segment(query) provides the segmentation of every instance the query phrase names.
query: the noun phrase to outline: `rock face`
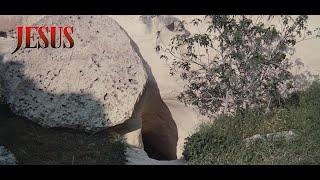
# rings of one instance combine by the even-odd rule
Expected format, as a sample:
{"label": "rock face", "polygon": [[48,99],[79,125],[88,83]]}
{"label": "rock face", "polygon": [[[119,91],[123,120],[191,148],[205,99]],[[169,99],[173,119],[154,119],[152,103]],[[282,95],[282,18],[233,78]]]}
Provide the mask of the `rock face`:
{"label": "rock face", "polygon": [[0,146],[0,165],[16,165],[16,160],[14,155],[8,150],[3,146]]}
{"label": "rock face", "polygon": [[113,20],[106,16],[46,16],[34,25],[70,25],[74,27],[73,39],[76,45],[71,49],[29,49],[19,50],[14,55],[10,54],[16,43],[11,37],[10,30],[5,41],[0,42],[0,53],[5,52],[5,57],[0,59],[0,82],[3,88],[3,93],[13,112],[47,127],[65,127],[96,131],[104,129],[121,134],[126,138],[128,144],[138,148],[145,148],[150,157],[163,160],[177,159],[176,151],[178,136],[177,127],[168,108],[161,98],[159,89],[150,68],[141,55],[137,46],[120,26]]}
{"label": "rock face", "polygon": [[40,19],[45,16],[36,15],[38,16],[29,16],[11,15],[4,15],[0,16],[0,25],[1,23],[0,31],[4,32],[12,30],[16,28],[16,26],[27,25],[31,25],[36,22],[40,20]]}
{"label": "rock face", "polygon": [[[38,49],[25,49],[18,51],[13,55],[7,54],[3,59],[1,63],[1,83],[4,89],[4,94],[13,111],[17,114],[24,116],[45,126],[52,127],[69,127],[90,130],[95,130],[120,124],[131,118],[136,104],[141,96],[147,81],[147,75],[144,67],[143,60],[132,46],[130,38],[120,26],[113,20],[106,16],[47,16],[36,23],[35,25],[51,24],[64,25],[66,24],[74,27],[73,39],[76,45],[71,49],[56,48]],[[14,40],[12,46],[16,45]],[[58,43],[60,39],[56,39]]]}

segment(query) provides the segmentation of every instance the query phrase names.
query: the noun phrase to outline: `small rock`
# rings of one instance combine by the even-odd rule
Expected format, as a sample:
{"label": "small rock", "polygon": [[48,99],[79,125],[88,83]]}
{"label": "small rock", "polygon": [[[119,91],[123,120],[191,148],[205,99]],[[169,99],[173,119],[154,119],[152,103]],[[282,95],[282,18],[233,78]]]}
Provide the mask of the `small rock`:
{"label": "small rock", "polygon": [[266,135],[257,134],[248,138],[244,139],[244,141],[246,144],[246,146],[248,146],[253,143],[257,141],[257,140],[270,141],[275,141],[284,140],[289,141],[293,139],[296,135],[292,130],[288,130],[290,131],[285,131],[273,133],[265,134]]}

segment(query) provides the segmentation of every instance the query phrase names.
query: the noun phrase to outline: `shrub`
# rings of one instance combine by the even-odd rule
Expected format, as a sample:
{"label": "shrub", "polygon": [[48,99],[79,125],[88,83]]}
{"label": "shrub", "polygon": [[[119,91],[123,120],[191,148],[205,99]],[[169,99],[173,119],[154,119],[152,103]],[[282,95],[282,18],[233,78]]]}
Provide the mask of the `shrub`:
{"label": "shrub", "polygon": [[[247,16],[243,15],[239,16],[227,15],[210,15],[203,19],[195,19],[191,22],[196,28],[200,25],[208,28],[203,32],[200,30],[190,35],[180,34],[173,37],[170,44],[161,44],[156,48],[160,53],[160,58],[165,59],[171,67],[171,73],[179,75],[187,83],[184,90],[180,95],[178,99],[189,105],[193,105],[199,108],[200,112],[205,115],[213,116],[217,113],[229,114],[240,109],[255,108],[262,110],[267,110],[271,107],[278,105],[285,90],[290,90],[293,86],[293,75],[290,71],[292,64],[290,60],[296,44],[307,39],[320,36],[307,29],[308,16]],[[177,29],[184,29],[186,22],[181,22]]]}
{"label": "shrub", "polygon": [[[199,131],[193,135],[187,138],[185,145],[184,155],[190,164],[320,164],[320,82],[314,82],[306,91],[298,92],[296,96],[299,96],[299,103],[294,105],[286,104],[284,106],[277,108],[266,114],[262,113],[257,110],[248,110],[241,114],[239,113],[233,117],[220,116],[214,123],[200,127]],[[262,134],[278,132],[292,130],[298,135],[291,141],[258,141],[247,147],[242,140],[257,134]]]}

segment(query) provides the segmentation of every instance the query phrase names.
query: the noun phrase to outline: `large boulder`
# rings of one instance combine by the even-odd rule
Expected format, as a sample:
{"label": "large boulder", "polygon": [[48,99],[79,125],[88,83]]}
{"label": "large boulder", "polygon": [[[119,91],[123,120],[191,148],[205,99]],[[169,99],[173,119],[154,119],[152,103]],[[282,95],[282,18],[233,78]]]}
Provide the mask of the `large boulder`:
{"label": "large boulder", "polygon": [[[5,32],[14,30],[17,27],[15,26],[27,25],[31,25],[36,22],[38,21],[43,17],[45,16],[41,15],[27,16],[15,15],[1,15],[0,18],[0,24],[1,24],[0,28],[0,32],[1,32]],[[0,35],[2,34],[0,33]],[[2,33],[3,34],[5,33]]]}
{"label": "large boulder", "polygon": [[34,25],[70,25],[74,27],[73,39],[76,45],[71,49],[22,49],[12,55],[10,54],[15,47],[14,35],[9,30],[7,38],[0,37],[4,41],[0,41],[0,53],[5,55],[0,61],[0,83],[3,88],[3,93],[13,112],[47,127],[65,127],[91,131],[106,129],[124,136],[128,144],[140,148],[144,148],[151,157],[159,159],[176,159],[176,149],[178,137],[177,127],[168,108],[161,98],[159,89],[150,68],[141,55],[138,47],[115,21],[106,16],[46,16]]}
{"label": "large boulder", "polygon": [[[7,53],[1,61],[0,71],[1,75],[1,82],[6,100],[16,114],[26,117],[44,126],[51,127],[69,127],[90,130],[96,130],[117,125],[122,123],[132,117],[135,106],[142,94],[147,81],[147,76],[142,59],[136,50],[132,45],[132,41],[123,29],[112,19],[106,16],[46,16],[34,25],[71,25],[74,29],[73,37],[75,44],[74,48],[68,49],[59,48],[57,49],[50,48],[44,49],[23,49],[18,51],[14,54]],[[13,50],[16,42],[12,40],[10,49]]]}

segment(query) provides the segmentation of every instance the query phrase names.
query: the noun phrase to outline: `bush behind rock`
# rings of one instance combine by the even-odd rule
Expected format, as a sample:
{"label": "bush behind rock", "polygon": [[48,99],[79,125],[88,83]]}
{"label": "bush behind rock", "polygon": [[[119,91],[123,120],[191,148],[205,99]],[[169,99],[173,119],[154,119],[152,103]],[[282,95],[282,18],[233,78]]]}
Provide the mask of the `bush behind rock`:
{"label": "bush behind rock", "polygon": [[[319,119],[320,115],[320,82],[315,82],[305,91],[296,93],[300,100],[297,106],[289,104],[285,106],[277,108],[266,114],[264,114],[256,110],[247,111],[241,114],[239,113],[233,117],[220,117],[212,124],[202,126],[199,131],[188,138],[185,147],[184,155],[189,164],[319,164],[320,160],[320,123]],[[259,140],[247,147],[243,140],[258,134],[265,134],[287,131],[294,130],[298,136],[291,141],[267,141]]]}

